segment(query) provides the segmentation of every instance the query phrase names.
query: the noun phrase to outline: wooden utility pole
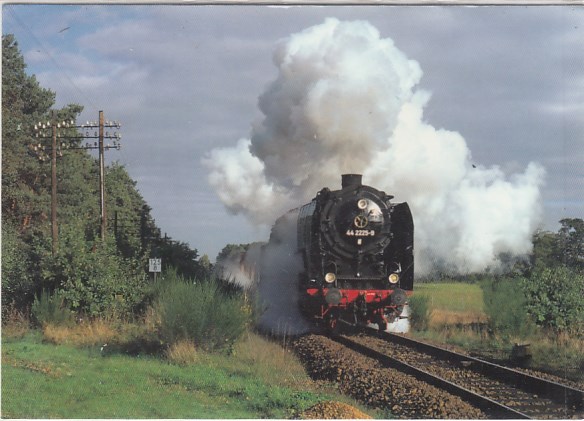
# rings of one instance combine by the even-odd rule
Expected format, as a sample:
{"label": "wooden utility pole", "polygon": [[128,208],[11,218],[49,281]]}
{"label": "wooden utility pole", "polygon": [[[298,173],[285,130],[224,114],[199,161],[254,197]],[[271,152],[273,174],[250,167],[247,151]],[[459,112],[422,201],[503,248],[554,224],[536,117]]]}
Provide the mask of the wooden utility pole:
{"label": "wooden utility pole", "polygon": [[[51,116],[52,121],[45,123],[40,122],[34,126],[36,138],[46,139],[51,138],[51,147],[45,146],[41,143],[29,145],[29,151],[43,161],[47,161],[49,150],[51,158],[51,214],[52,236],[52,255],[56,254],[58,246],[57,201],[57,176],[56,172],[58,156],[63,156],[63,150],[74,149],[81,149],[86,150],[99,149],[99,162],[100,170],[99,174],[100,194],[100,231],[101,239],[105,240],[107,224],[105,193],[105,175],[104,152],[110,149],[121,149],[121,135],[116,132],[104,132],[105,128],[118,129],[122,126],[117,122],[105,122],[103,111],[99,111],[99,121],[77,126],[74,121],[66,122],[57,122],[54,109]],[[77,143],[81,139],[98,139],[98,143],[81,145]],[[81,134],[77,132],[67,134],[61,133],[61,129],[81,129]],[[113,139],[113,145],[104,145],[104,139]],[[99,130],[92,135],[88,129],[95,129]]]}
{"label": "wooden utility pole", "polygon": [[100,176],[99,183],[100,181],[100,202],[101,224],[101,237],[102,241],[105,239],[107,224],[106,204],[105,197],[105,177],[104,154],[104,116],[103,111],[99,111],[99,154]]}
{"label": "wooden utility pole", "polygon": [[52,236],[52,255],[55,256],[57,250],[58,244],[57,208],[57,173],[56,175],[57,167],[57,124],[54,111],[52,113],[52,135],[51,158],[51,214]]}
{"label": "wooden utility pole", "polygon": [[46,146],[41,143],[37,143],[29,145],[29,152],[38,157],[40,161],[47,161],[50,153],[51,167],[51,223],[52,247],[52,256],[56,254],[58,247],[57,203],[57,157],[63,155],[57,143],[57,139],[61,137],[60,129],[72,127],[68,122],[56,122],[56,114],[54,110],[51,113],[51,122],[44,123],[40,122],[34,126],[35,138],[42,139],[51,139],[51,146]]}

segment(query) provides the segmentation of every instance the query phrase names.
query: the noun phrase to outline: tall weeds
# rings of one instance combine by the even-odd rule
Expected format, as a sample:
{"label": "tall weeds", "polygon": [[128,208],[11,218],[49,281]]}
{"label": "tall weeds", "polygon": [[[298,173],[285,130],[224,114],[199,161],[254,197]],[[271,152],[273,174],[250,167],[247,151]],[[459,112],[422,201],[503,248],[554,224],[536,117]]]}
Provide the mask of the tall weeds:
{"label": "tall weeds", "polygon": [[32,305],[31,311],[33,323],[39,327],[49,324],[64,326],[71,326],[74,322],[74,315],[65,304],[64,298],[58,293],[51,294],[47,291],[43,290],[40,295],[36,297]]}
{"label": "tall weeds", "polygon": [[505,337],[509,337],[524,338],[534,333],[535,329],[535,325],[528,314],[526,297],[518,280],[511,278],[501,278],[497,279],[489,279],[482,282],[481,286],[483,290],[484,306],[485,313],[487,314],[489,326],[493,332]]}
{"label": "tall weeds", "polygon": [[411,328],[418,331],[423,331],[428,329],[430,321],[431,313],[430,300],[428,296],[424,295],[415,295],[409,298],[410,316],[409,315],[410,320]]}
{"label": "tall weeds", "polygon": [[166,343],[171,344],[181,341],[192,341],[196,347],[208,351],[230,351],[234,343],[243,333],[251,318],[250,312],[246,310],[245,301],[241,295],[233,294],[228,296],[221,292],[219,285],[213,280],[192,282],[175,275],[171,280],[166,282],[165,288],[159,291],[159,295],[154,308],[159,317],[159,333],[162,340]]}

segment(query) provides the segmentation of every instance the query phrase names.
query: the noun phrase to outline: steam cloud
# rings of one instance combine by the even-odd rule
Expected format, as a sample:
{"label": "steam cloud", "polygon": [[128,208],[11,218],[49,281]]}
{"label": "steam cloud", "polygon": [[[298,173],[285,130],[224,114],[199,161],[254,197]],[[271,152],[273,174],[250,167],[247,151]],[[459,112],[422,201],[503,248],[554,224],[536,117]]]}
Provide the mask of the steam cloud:
{"label": "steam cloud", "polygon": [[293,35],[279,43],[272,59],[280,72],[259,98],[259,107],[265,118],[254,123],[249,138],[240,139],[234,148],[213,149],[203,160],[209,171],[209,181],[227,208],[236,213],[243,213],[256,223],[271,224],[287,210],[309,202],[322,187],[340,189],[340,175],[344,173],[362,173],[364,183],[396,196],[397,201],[407,201],[411,206],[415,222],[416,257],[417,273],[427,273],[438,265],[452,272],[465,273],[497,267],[499,254],[521,255],[530,252],[532,234],[541,219],[540,189],[546,172],[538,163],[530,163],[524,172],[507,177],[498,166],[473,168],[470,152],[463,137],[456,132],[435,128],[423,121],[423,110],[430,99],[430,93],[416,88],[422,76],[420,65],[400,51],[389,38],[381,38],[377,29],[365,21],[344,22],[330,18],[320,24]]}

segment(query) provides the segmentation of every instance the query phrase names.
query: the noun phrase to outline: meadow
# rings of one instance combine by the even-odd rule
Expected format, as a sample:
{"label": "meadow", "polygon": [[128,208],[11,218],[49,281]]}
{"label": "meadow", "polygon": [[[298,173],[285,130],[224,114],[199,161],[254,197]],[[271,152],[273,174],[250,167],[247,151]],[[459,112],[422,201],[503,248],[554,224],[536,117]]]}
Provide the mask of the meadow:
{"label": "meadow", "polygon": [[484,323],[487,321],[483,303],[483,292],[480,285],[467,283],[453,282],[445,283],[418,283],[415,287],[415,295],[424,296],[428,297],[431,314],[430,321],[430,325],[436,327],[443,325],[448,325],[480,323]]}
{"label": "meadow", "polygon": [[246,333],[230,355],[189,350],[187,361],[179,355],[163,358],[145,355],[131,356],[109,350],[101,344],[88,346],[58,345],[47,343],[40,331],[30,331],[22,335],[10,337],[3,336],[2,351],[2,418],[254,418],[291,418],[318,402],[329,400],[344,401],[355,406],[355,402],[339,395],[331,388],[317,386],[308,377],[292,353],[281,346],[252,333]]}

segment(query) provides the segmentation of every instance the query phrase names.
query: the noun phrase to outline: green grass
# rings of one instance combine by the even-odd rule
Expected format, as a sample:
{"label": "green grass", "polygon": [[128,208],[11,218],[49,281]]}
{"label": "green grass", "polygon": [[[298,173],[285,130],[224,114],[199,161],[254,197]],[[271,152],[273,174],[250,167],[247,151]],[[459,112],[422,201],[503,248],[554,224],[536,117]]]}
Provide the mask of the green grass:
{"label": "green grass", "polygon": [[483,293],[479,284],[453,283],[420,283],[416,285],[414,293],[417,295],[427,295],[430,299],[430,308],[435,309],[457,312],[464,312],[483,313]]}
{"label": "green grass", "polygon": [[21,338],[3,339],[2,354],[2,417],[7,418],[287,418],[326,398],[323,394],[300,387],[287,387],[275,372],[272,381],[257,373],[257,368],[250,364],[250,352],[241,345],[235,356],[204,354],[196,364],[185,366],[174,365],[153,357],[133,357],[117,354],[102,356],[99,347],[77,348],[61,345],[44,344],[38,332]]}

